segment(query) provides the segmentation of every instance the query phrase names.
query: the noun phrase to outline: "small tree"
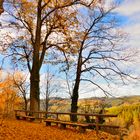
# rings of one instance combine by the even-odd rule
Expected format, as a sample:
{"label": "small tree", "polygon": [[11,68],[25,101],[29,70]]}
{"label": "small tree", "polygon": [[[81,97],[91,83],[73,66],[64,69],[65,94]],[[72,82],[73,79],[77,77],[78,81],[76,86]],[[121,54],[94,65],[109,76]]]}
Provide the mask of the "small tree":
{"label": "small tree", "polygon": [[20,73],[21,72],[17,72],[13,74],[13,79],[15,87],[19,90],[18,94],[19,92],[19,96],[21,96],[23,98],[24,102],[24,109],[27,110],[28,108],[28,101],[29,101],[27,96],[29,91],[29,82],[27,80],[28,75]]}
{"label": "small tree", "polygon": [[44,78],[43,76],[42,87],[42,94],[45,99],[45,104],[44,102],[45,108],[45,110],[48,111],[49,109],[49,103],[51,96],[56,96],[57,91],[58,93],[59,88],[59,84],[56,80],[56,78],[54,74],[52,74],[49,68],[49,65],[47,68],[47,73],[46,71]]}

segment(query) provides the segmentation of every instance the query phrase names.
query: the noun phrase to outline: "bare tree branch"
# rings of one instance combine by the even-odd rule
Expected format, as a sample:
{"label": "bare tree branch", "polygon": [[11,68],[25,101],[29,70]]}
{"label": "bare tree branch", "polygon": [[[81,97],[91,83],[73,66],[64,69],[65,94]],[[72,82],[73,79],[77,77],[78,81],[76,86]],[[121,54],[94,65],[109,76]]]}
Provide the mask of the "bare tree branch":
{"label": "bare tree branch", "polygon": [[104,94],[108,97],[109,96],[114,97],[114,96],[101,87],[101,86],[94,82],[88,79],[80,79],[83,81],[87,81],[98,87],[101,91],[103,91]]}

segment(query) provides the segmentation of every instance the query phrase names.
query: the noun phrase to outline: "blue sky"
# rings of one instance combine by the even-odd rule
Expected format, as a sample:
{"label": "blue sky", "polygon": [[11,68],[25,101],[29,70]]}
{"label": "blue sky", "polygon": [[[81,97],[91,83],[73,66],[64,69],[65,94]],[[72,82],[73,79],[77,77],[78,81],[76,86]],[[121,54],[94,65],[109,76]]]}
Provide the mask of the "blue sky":
{"label": "blue sky", "polygon": [[[129,46],[135,50],[136,48],[138,53],[136,57],[136,58],[133,62],[131,70],[134,71],[135,69],[136,73],[136,74],[140,75],[140,0],[122,0],[120,5],[119,7],[115,9],[115,11],[118,16],[118,17],[121,22],[122,30],[127,33],[128,33],[128,38],[124,44],[124,45]],[[132,95],[140,95],[140,82],[138,81],[136,85],[132,84],[133,85],[119,86],[114,85],[113,88],[110,88],[111,92],[112,90],[113,95],[117,96]],[[92,91],[95,96],[101,95],[99,90],[96,91],[92,90],[89,93],[89,97],[91,92]],[[84,94],[80,96],[83,97],[84,97]],[[113,0],[107,0],[109,2]],[[135,76],[135,73],[134,74]],[[85,86],[86,88],[86,85]]]}
{"label": "blue sky", "polygon": [[[140,77],[140,0],[116,0],[121,3],[119,7],[115,9],[116,16],[118,16],[118,20],[119,19],[122,31],[123,31],[128,34],[128,37],[126,41],[123,45],[127,47],[129,47],[133,49],[133,50],[137,50],[138,53],[134,59],[134,61],[132,61],[131,68],[129,66],[128,69],[132,71],[133,75],[139,75]],[[119,96],[136,95],[140,95],[140,81],[138,81],[135,85],[135,83],[128,85],[124,85],[126,86],[112,84],[112,87],[109,87],[110,92],[115,96],[117,97]],[[104,95],[100,90],[93,88],[93,86],[88,83],[81,83],[80,94],[80,98],[94,96],[104,96]],[[105,83],[101,82],[100,85],[106,89],[106,87]],[[105,0],[108,2],[112,2],[114,0]],[[64,84],[65,82],[62,84]]]}
{"label": "blue sky", "polygon": [[[128,69],[132,71],[133,75],[136,76],[136,75],[140,76],[140,0],[117,0],[115,1],[120,2],[120,6],[117,7],[114,11],[118,17],[118,19],[119,19],[122,31],[128,34],[128,36],[127,40],[123,43],[124,46],[132,48],[133,51],[137,50],[136,58],[135,56],[133,61],[132,59],[132,65],[128,65]],[[117,85],[113,84],[109,89],[112,94],[117,97],[118,96],[136,95],[140,95],[140,81],[137,81],[137,83],[134,82],[133,84],[123,86],[121,85]],[[101,91],[94,88],[93,87],[93,86],[88,83],[87,84],[83,83],[84,84],[81,84],[80,92],[80,96],[81,98],[85,97],[96,96],[104,96],[104,95]],[[106,84],[101,82],[102,87],[106,88]],[[106,0],[108,4],[114,0]],[[130,68],[129,66],[130,66],[132,67]],[[130,53],[129,51],[128,53]]]}

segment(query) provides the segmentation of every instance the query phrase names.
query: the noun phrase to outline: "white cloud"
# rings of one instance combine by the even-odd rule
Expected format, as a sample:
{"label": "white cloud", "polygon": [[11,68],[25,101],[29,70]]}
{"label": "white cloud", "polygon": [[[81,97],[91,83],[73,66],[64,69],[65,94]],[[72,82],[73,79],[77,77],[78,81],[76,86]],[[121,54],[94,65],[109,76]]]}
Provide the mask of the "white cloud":
{"label": "white cloud", "polygon": [[138,14],[140,11],[140,0],[125,0],[120,7],[117,8],[117,12],[121,14],[126,16],[130,16],[136,14]]}
{"label": "white cloud", "polygon": [[136,24],[138,23],[134,24],[130,24],[124,27],[123,29],[127,34],[128,32],[129,39],[127,43],[128,44],[134,48],[135,47],[139,49],[140,49],[140,24]]}
{"label": "white cloud", "polygon": [[127,32],[136,36],[139,36],[140,34],[140,24],[134,24],[132,25],[126,26],[125,30],[127,30]]}
{"label": "white cloud", "polygon": [[[129,37],[127,41],[126,40],[126,44],[132,48],[137,48],[137,52],[140,52],[140,15],[139,17],[140,13],[140,0],[124,0],[120,6],[120,7],[117,8],[116,11],[118,13],[121,15],[126,17],[128,21],[123,28],[123,29],[127,34],[128,32]],[[139,64],[140,66],[140,62],[139,60]]]}
{"label": "white cloud", "polygon": [[[118,97],[123,96],[136,95],[140,95],[140,86],[138,85],[132,85],[134,84],[128,85],[118,85],[120,86],[113,84],[109,87],[106,87],[108,86],[104,83],[100,83],[100,86],[107,91],[113,96]],[[102,97],[106,95],[101,91],[102,90],[96,89],[95,88],[92,84],[88,85],[90,84],[86,84],[84,85],[86,86],[82,85],[82,91],[78,92],[80,93],[80,98],[93,97]],[[85,86],[85,91],[84,89]]]}

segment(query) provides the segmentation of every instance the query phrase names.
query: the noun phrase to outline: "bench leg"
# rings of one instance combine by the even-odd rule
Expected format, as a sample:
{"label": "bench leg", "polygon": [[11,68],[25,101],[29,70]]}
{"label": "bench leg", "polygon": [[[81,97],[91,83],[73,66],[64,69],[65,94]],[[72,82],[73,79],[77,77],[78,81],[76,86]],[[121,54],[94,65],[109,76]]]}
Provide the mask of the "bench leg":
{"label": "bench leg", "polygon": [[22,120],[27,120],[25,119],[27,118],[22,116]]}
{"label": "bench leg", "polygon": [[78,129],[80,133],[84,133],[86,131],[85,127],[79,126]]}
{"label": "bench leg", "polygon": [[51,126],[51,122],[46,122],[46,126]]}
{"label": "bench leg", "polygon": [[43,119],[39,119],[41,120],[38,122],[42,123],[43,121]]}
{"label": "bench leg", "polygon": [[67,128],[66,127],[66,124],[60,124],[60,128],[63,129]]}
{"label": "bench leg", "polygon": [[16,119],[19,120],[20,120],[20,116],[16,116]]}
{"label": "bench leg", "polygon": [[30,122],[33,122],[35,119],[36,118],[30,118]]}

